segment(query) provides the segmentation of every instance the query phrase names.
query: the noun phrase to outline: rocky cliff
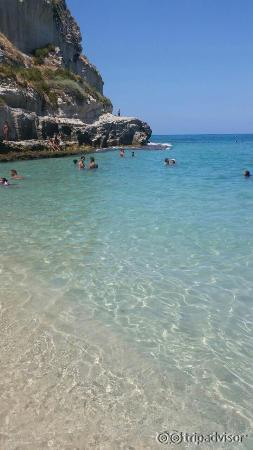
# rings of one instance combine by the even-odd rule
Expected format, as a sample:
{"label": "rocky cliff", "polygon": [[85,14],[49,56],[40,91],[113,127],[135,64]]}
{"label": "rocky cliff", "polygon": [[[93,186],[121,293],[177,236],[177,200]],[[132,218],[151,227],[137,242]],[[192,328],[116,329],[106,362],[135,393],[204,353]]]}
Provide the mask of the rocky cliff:
{"label": "rocky cliff", "polygon": [[98,71],[82,53],[81,36],[80,30],[67,7],[65,0],[0,0],[0,137],[2,132],[2,124],[6,119],[10,126],[10,140],[46,139],[59,131],[69,140],[76,140],[80,143],[89,143],[89,145],[100,146],[137,143],[144,144],[150,136],[151,131],[148,125],[136,119],[128,118],[117,118],[112,115],[112,103],[103,95],[103,80]]}

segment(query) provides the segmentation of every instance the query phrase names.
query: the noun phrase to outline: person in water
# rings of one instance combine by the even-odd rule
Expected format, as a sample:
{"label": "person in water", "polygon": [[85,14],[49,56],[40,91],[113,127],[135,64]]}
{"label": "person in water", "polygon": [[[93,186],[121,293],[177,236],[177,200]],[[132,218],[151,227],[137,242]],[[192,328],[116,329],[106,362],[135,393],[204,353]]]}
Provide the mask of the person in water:
{"label": "person in water", "polygon": [[249,170],[245,170],[243,173],[244,177],[250,177],[251,175],[250,171]]}
{"label": "person in water", "polygon": [[176,160],[174,159],[165,158],[164,163],[166,166],[171,166],[175,164],[176,164]]}
{"label": "person in water", "polygon": [[95,158],[93,157],[90,158],[89,169],[97,169],[98,167],[98,166],[95,161]]}
{"label": "person in water", "polygon": [[135,152],[132,152],[132,157],[135,157]]}
{"label": "person in water", "polygon": [[126,150],[122,149],[120,151],[120,157],[124,157],[125,155],[125,151]]}
{"label": "person in water", "polygon": [[77,164],[78,164],[78,168],[82,170],[82,169],[86,168],[85,167],[84,163],[82,159],[80,159]]}
{"label": "person in water", "polygon": [[74,165],[76,165],[78,161],[79,160],[75,159],[73,161]]}
{"label": "person in water", "polygon": [[7,179],[2,177],[0,177],[0,185],[7,186],[9,186],[9,183]]}
{"label": "person in water", "polygon": [[11,178],[17,180],[23,180],[24,178],[23,176],[19,175],[18,174],[16,170],[14,169],[13,168],[10,172]]}

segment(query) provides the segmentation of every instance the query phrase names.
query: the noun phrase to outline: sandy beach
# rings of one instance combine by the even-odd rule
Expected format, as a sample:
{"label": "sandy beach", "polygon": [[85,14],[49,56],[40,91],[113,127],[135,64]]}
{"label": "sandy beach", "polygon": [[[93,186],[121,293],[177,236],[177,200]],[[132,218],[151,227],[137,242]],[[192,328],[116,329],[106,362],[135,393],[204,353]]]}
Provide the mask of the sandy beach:
{"label": "sandy beach", "polygon": [[[172,405],[172,399],[166,385],[166,375],[160,377],[155,369],[146,364],[134,350],[130,351],[127,345],[117,336],[94,319],[92,312],[78,305],[75,310],[79,317],[73,328],[74,315],[69,310],[67,299],[45,289],[36,281],[32,291],[20,290],[18,297],[14,287],[0,304],[0,343],[1,363],[0,384],[1,388],[0,401],[1,408],[0,423],[1,432],[0,437],[1,447],[5,450],[43,450],[50,448],[55,450],[92,449],[110,450],[127,449],[156,449],[156,431],[173,420],[177,404]],[[21,285],[25,273],[21,270],[12,274]],[[170,404],[166,418],[163,409],[165,404]]]}

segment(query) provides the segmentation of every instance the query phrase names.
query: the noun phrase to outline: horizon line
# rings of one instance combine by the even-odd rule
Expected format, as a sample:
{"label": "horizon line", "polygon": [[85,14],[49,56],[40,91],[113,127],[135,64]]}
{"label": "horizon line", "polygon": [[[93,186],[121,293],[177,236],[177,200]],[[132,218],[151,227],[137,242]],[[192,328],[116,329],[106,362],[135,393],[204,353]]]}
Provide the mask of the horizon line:
{"label": "horizon line", "polygon": [[205,132],[197,133],[162,133],[152,132],[152,137],[153,135],[160,136],[197,136],[201,135],[206,136],[222,136],[220,135],[227,136],[233,136],[252,135],[253,137],[253,132],[249,132],[243,133],[244,132],[234,133],[203,133]]}

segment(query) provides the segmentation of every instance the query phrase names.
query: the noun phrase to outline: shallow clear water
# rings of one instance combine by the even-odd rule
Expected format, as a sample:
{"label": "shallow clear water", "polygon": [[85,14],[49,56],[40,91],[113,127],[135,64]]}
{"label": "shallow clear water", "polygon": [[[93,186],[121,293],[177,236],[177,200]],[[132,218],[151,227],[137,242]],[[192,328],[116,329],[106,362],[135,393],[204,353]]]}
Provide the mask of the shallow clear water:
{"label": "shallow clear water", "polygon": [[[0,176],[6,176],[13,167],[26,176],[26,180],[14,182],[17,187],[0,189],[1,298],[0,302],[2,347],[0,384],[6,393],[1,397],[6,449],[12,449],[17,441],[22,449],[34,448],[33,426],[36,431],[37,448],[99,448],[104,449],[137,448],[159,448],[155,434],[165,430],[209,433],[215,431],[249,435],[253,420],[253,331],[252,326],[253,276],[253,179],[243,179],[243,168],[253,169],[253,136],[155,136],[153,142],[170,142],[174,145],[170,151],[136,151],[133,159],[130,150],[124,159],[115,152],[97,154],[98,171],[78,171],[70,158],[12,163],[0,165]],[[18,416],[28,398],[34,404],[23,423]],[[162,160],[169,155],[177,160],[176,167],[165,167]],[[252,448],[252,442],[249,436],[239,448]],[[55,408],[59,401],[66,409],[61,414]],[[45,391],[50,405],[45,413]],[[54,380],[56,367],[59,373],[60,383]],[[75,397],[70,387],[81,390]],[[86,411],[80,399],[89,403]],[[228,448],[238,448],[237,444],[230,444]],[[213,448],[224,448],[221,443]]]}

